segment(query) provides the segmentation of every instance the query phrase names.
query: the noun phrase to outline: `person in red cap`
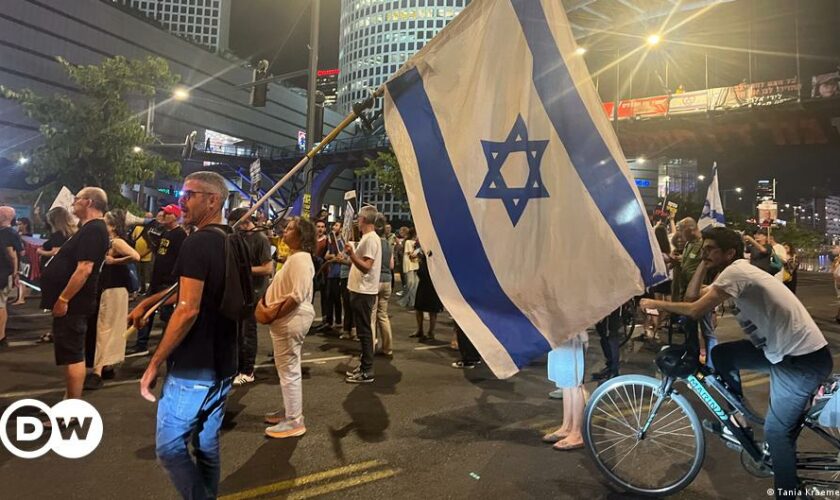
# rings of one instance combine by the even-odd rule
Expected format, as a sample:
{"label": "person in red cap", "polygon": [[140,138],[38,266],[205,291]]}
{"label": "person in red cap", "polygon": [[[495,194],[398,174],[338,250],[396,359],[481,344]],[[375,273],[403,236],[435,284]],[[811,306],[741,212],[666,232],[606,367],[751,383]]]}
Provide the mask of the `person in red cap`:
{"label": "person in red cap", "polygon": [[[181,246],[187,235],[186,231],[179,225],[182,213],[179,205],[169,204],[162,209],[164,230],[154,258],[151,281],[149,288],[148,296],[153,295],[169,287],[176,282],[173,271]],[[135,345],[126,349],[126,357],[133,357],[149,355],[148,345],[150,334],[154,319],[154,313],[145,325],[138,333]],[[171,315],[174,307],[170,305],[160,307],[161,320],[166,323]]]}

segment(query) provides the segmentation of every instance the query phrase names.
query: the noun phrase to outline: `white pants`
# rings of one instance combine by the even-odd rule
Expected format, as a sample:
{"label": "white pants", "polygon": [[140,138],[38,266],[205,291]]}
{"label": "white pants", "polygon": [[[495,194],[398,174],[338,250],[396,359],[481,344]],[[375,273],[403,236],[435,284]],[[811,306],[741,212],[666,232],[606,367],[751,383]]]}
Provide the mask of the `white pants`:
{"label": "white pants", "polygon": [[126,345],[126,339],[124,335],[126,328],[126,318],[128,314],[128,306],[129,300],[127,288],[111,288],[103,291],[101,297],[97,320],[96,345],[94,360],[94,368],[100,368],[120,363],[124,361]]}
{"label": "white pants", "polygon": [[271,324],[270,331],[274,353],[274,360],[280,383],[285,411],[286,419],[296,419],[303,414],[302,389],[301,362],[301,352],[304,339],[314,319],[314,309],[306,303],[290,316]]}

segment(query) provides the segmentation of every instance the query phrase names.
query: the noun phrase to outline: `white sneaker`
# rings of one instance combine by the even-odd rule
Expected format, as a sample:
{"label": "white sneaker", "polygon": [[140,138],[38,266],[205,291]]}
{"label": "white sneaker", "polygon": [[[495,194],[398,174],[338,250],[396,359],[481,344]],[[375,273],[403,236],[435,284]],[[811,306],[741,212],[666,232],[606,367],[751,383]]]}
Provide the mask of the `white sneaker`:
{"label": "white sneaker", "polygon": [[249,375],[241,373],[234,378],[233,382],[233,386],[240,386],[244,385],[248,383],[252,383],[255,381],[255,377],[253,374]]}
{"label": "white sneaker", "polygon": [[296,419],[289,420],[285,419],[273,426],[265,429],[265,434],[272,438],[284,438],[300,436],[306,433],[306,429],[304,425],[304,417],[301,416]]}
{"label": "white sneaker", "polygon": [[285,420],[286,420],[285,415],[285,410],[276,410],[278,411],[264,414],[264,422],[272,425],[276,425]]}

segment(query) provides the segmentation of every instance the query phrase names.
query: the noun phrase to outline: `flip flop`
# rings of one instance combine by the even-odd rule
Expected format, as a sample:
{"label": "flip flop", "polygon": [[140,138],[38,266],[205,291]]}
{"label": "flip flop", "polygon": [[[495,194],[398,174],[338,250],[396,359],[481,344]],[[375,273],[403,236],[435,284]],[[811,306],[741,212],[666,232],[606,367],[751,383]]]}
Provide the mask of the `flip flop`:
{"label": "flip flop", "polygon": [[559,434],[555,432],[551,433],[547,434],[542,437],[542,441],[546,443],[556,443],[564,439],[568,434]]}
{"label": "flip flop", "polygon": [[554,444],[553,447],[554,450],[563,451],[570,451],[584,448],[584,443],[568,444],[568,445],[563,443],[565,442],[561,441]]}

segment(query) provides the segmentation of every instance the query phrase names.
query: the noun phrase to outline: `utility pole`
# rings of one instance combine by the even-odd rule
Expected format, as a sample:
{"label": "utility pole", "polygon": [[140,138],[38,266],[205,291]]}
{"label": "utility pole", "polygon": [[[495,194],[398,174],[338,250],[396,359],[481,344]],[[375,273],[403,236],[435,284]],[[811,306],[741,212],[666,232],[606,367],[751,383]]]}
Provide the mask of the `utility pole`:
{"label": "utility pole", "polygon": [[[320,0],[311,0],[310,18],[309,63],[309,68],[307,92],[307,151],[313,148],[316,140],[316,125],[318,121],[316,117],[316,100],[317,82],[319,39]],[[311,210],[311,201],[312,179],[314,175],[314,166],[315,158],[312,158],[304,170],[305,184],[302,207],[302,217],[309,219]]]}

